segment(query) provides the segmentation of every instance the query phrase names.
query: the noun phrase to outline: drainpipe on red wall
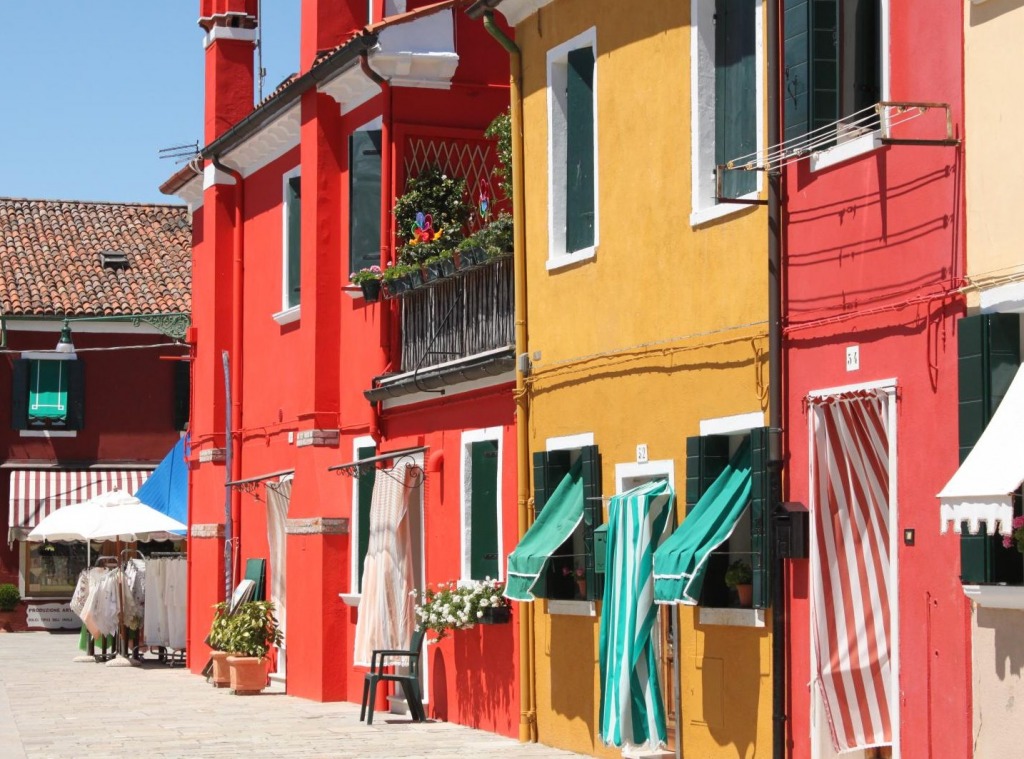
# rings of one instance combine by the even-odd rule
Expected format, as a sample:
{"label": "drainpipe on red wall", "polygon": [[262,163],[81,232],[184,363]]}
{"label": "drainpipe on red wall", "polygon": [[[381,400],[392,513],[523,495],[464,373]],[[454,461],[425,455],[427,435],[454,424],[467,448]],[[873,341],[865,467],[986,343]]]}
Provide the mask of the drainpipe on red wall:
{"label": "drainpipe on red wall", "polygon": [[[373,70],[368,61],[368,50],[360,54],[360,66],[365,75],[380,86],[383,100],[381,134],[381,174],[382,184],[380,214],[380,229],[381,269],[395,263],[392,228],[391,199],[396,194],[393,181],[392,106],[393,100],[390,82]],[[397,328],[397,302],[392,299],[380,301],[380,336],[381,354],[379,375],[391,370],[395,364],[392,354],[393,346],[393,329]],[[371,409],[370,436],[379,443],[381,439],[380,419],[381,413],[381,403],[372,403]]]}
{"label": "drainpipe on red wall", "polygon": [[[232,271],[232,328],[230,358],[230,388],[231,428],[225,431],[232,441],[239,443],[234,448],[227,477],[229,482],[241,480],[241,446],[240,431],[242,427],[242,334],[244,228],[243,224],[244,192],[243,178],[239,171],[223,164],[215,154],[210,160],[215,168],[232,176],[235,181]],[[231,488],[231,537],[237,542],[231,551],[231,567],[232,587],[235,580],[240,577],[241,535],[241,492],[236,488]]]}

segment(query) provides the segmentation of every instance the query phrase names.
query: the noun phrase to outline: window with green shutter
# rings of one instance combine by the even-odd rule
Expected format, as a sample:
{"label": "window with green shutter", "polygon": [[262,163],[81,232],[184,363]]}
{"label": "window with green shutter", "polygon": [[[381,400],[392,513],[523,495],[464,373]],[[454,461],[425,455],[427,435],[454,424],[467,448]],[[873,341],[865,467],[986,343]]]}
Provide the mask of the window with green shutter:
{"label": "window with green shutter", "polygon": [[[376,471],[373,467],[361,467],[355,485],[357,491],[358,526],[357,545],[357,578],[356,591],[360,593],[365,559],[368,550],[370,531],[370,514]],[[371,446],[357,448],[356,455],[357,460],[370,458],[376,455],[376,448]]]}
{"label": "window with green shutter", "polygon": [[498,440],[486,440],[470,443],[470,493],[469,516],[470,538],[469,554],[470,562],[470,579],[479,580],[499,577],[498,536]]}
{"label": "window with green shutter", "polygon": [[[958,443],[961,463],[965,460],[997,409],[1020,365],[1020,318],[1018,314],[993,313],[964,317],[958,321]],[[1003,548],[1001,535],[990,536],[985,533],[970,535],[967,522],[961,525],[961,578],[964,583],[1021,583],[1024,579],[1024,563],[1016,550]],[[1015,515],[1021,515],[1021,499],[1019,493],[1015,501]]]}
{"label": "window with green shutter", "polygon": [[349,142],[349,274],[381,263],[381,164],[382,134],[380,129],[353,132]]}
{"label": "window with green shutter", "polygon": [[74,359],[68,360],[23,358],[13,361],[11,418],[13,429],[23,430],[38,429],[78,430],[84,426],[84,376],[82,362]]}
{"label": "window with green shutter", "polygon": [[[882,20],[888,6],[888,0],[784,0],[784,140],[799,138],[814,130],[848,117],[882,100],[882,54],[886,47],[882,35]],[[877,122],[870,120],[859,124],[854,133],[838,134],[840,139],[874,127]],[[820,143],[818,149],[828,146]]]}
{"label": "window with green shutter", "polygon": [[726,571],[733,562],[744,561],[752,570],[753,608],[768,608],[771,599],[770,526],[773,478],[768,467],[768,428],[756,428],[747,433],[687,437],[686,482],[686,501],[689,509],[694,506],[724,470],[731,457],[749,437],[751,448],[751,493],[749,505],[740,517],[727,542],[709,555],[700,602],[702,607],[715,608],[735,606],[738,602],[735,592],[725,584]]}
{"label": "window with green shutter", "polygon": [[595,191],[594,174],[594,107],[593,86],[595,57],[592,48],[585,47],[567,52],[566,121],[566,251],[570,253],[594,246],[594,231]]}
{"label": "window with green shutter", "polygon": [[[747,0],[715,0],[715,27],[714,69],[715,81],[715,166],[754,153],[757,149],[756,113],[761,104],[757,101],[756,84],[756,8]],[[721,187],[723,197],[736,198],[756,190],[756,172],[730,170],[723,173]]]}
{"label": "window with green shutter", "polygon": [[173,412],[175,429],[180,431],[186,429],[190,418],[191,362],[182,360],[173,363],[174,379],[174,403]]}
{"label": "window with green shutter", "polygon": [[301,246],[301,179],[298,175],[286,178],[285,187],[284,211],[286,218],[286,233],[283,304],[284,309],[296,307],[300,304]]}
{"label": "window with green shutter", "polygon": [[584,498],[583,517],[572,536],[551,556],[545,576],[534,591],[538,597],[560,600],[599,600],[603,593],[603,575],[595,571],[595,530],[603,524],[603,510],[600,454],[597,446],[584,446],[577,449],[534,453],[534,494],[535,512],[540,513],[549,497],[576,461],[581,458]]}

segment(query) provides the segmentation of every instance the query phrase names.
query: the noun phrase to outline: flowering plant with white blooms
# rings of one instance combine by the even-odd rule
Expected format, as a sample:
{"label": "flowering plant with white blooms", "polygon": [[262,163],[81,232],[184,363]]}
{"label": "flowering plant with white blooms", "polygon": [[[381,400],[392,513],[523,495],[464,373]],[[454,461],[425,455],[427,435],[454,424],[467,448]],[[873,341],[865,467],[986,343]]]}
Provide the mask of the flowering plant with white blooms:
{"label": "flowering plant with white blooms", "polygon": [[449,582],[429,587],[422,592],[412,591],[417,600],[415,611],[419,625],[433,632],[437,641],[445,638],[450,631],[469,629],[484,615],[484,609],[509,606],[509,602],[504,596],[505,582],[487,578],[483,581]]}

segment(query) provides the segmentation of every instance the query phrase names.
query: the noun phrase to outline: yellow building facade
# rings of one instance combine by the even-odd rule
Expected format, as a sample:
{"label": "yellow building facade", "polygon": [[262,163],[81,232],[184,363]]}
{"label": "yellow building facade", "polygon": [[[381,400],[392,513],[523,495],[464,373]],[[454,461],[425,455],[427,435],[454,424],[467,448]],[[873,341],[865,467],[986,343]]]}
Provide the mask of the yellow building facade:
{"label": "yellow building facade", "polygon": [[[649,478],[667,477],[677,493],[676,525],[686,514],[687,438],[712,433],[742,435],[744,430],[765,426],[768,392],[767,217],[764,205],[716,202],[718,191],[750,201],[766,197],[765,178],[756,172],[731,172],[718,188],[715,169],[729,147],[758,149],[765,144],[764,8],[760,0],[717,4],[735,14],[738,41],[715,35],[716,2],[649,0],[642,7],[619,0],[505,0],[495,6],[513,27],[522,62],[521,80],[525,221],[528,434],[531,453],[596,446],[600,455],[600,490],[605,499]],[[666,711],[675,714],[669,615],[678,613],[682,754],[702,758],[771,755],[771,610],[661,606],[656,630]],[[542,743],[597,756],[622,756],[621,748],[603,746],[599,734],[599,600],[544,598],[533,602],[533,662],[521,662],[532,669],[537,737]],[[592,159],[578,154],[580,86],[591,95]],[[749,68],[730,75],[739,89],[723,89],[723,44],[739,49]],[[725,118],[744,122],[730,133]]]}

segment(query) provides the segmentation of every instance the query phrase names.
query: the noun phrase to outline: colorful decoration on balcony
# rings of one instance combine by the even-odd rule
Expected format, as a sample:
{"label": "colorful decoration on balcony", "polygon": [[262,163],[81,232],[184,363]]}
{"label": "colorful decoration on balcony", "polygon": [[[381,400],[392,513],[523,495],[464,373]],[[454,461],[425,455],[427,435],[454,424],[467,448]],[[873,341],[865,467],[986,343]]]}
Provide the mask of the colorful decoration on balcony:
{"label": "colorful decoration on balcony", "polygon": [[441,237],[443,233],[443,229],[434,230],[432,215],[428,214],[425,215],[421,212],[417,212],[412,231],[413,238],[409,240],[409,245],[417,245],[423,243],[433,242]]}

